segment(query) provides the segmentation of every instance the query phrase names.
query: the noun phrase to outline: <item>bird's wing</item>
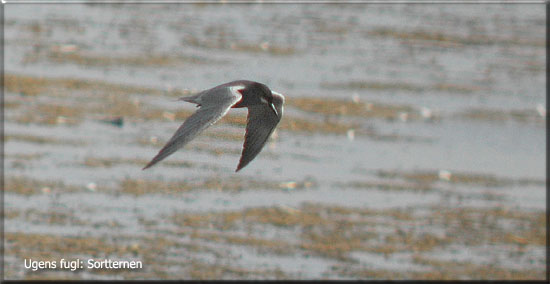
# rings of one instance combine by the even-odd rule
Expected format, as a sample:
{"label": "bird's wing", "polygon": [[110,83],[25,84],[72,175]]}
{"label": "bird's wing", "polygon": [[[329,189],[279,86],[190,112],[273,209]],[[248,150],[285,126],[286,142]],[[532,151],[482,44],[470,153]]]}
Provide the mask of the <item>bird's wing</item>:
{"label": "bird's wing", "polygon": [[245,139],[242,154],[236,171],[238,171],[244,167],[258,155],[280,120],[280,117],[273,112],[268,105],[263,104],[261,105],[248,106],[248,114]]}
{"label": "bird's wing", "polygon": [[159,152],[143,169],[146,169],[154,165],[179,149],[185,145],[207,128],[213,124],[225,115],[233,105],[237,103],[243,96],[238,91],[243,87],[237,86],[206,90],[197,102],[195,95],[193,98],[197,103],[200,102],[200,108],[183,123],[168,142]]}

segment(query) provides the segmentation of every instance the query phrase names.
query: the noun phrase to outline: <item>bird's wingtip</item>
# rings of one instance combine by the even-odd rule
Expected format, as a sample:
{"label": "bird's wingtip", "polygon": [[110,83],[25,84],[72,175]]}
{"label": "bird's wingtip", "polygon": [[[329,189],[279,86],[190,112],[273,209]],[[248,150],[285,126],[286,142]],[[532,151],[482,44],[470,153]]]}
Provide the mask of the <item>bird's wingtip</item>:
{"label": "bird's wingtip", "polygon": [[145,170],[151,167],[154,163],[151,162],[149,163],[144,167],[143,166],[142,170]]}
{"label": "bird's wingtip", "polygon": [[239,163],[239,164],[236,169],[235,172],[238,172],[245,166],[241,164],[243,163]]}

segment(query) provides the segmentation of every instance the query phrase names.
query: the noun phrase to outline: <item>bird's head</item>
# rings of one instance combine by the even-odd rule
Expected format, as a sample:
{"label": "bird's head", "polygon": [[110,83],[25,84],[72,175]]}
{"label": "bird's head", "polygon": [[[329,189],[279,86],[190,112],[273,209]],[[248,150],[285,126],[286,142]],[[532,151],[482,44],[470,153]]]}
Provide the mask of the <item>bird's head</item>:
{"label": "bird's head", "polygon": [[281,94],[277,92],[270,90],[267,86],[263,85],[260,86],[261,90],[260,95],[259,100],[260,98],[260,103],[268,105],[270,108],[279,119],[282,117],[283,111],[284,96]]}
{"label": "bird's head", "polygon": [[285,99],[283,95],[277,92],[273,91],[271,91],[271,100],[270,102],[268,101],[270,107],[275,113],[278,117],[280,119],[282,118],[283,112],[283,107]]}
{"label": "bird's head", "polygon": [[240,107],[256,105],[264,105],[268,106],[279,119],[281,119],[283,112],[284,96],[277,92],[271,90],[265,85],[257,82],[249,81],[235,81],[244,85],[244,87],[238,91],[243,95],[242,101],[237,104],[236,107]]}

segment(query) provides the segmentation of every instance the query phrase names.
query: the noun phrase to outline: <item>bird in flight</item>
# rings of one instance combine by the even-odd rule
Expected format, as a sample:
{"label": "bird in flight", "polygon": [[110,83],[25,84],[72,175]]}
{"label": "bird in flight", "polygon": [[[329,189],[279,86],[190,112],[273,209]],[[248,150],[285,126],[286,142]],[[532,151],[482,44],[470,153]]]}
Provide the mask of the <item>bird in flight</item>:
{"label": "bird in flight", "polygon": [[284,95],[271,90],[265,85],[257,82],[244,80],[237,80],[214,87],[192,96],[180,98],[180,100],[196,104],[199,109],[184,122],[161,150],[143,169],[144,170],[154,165],[184,146],[199,134],[220,119],[232,108],[248,107],[248,112],[245,139],[241,156],[236,172],[243,168],[257,156],[281,119],[283,114]]}

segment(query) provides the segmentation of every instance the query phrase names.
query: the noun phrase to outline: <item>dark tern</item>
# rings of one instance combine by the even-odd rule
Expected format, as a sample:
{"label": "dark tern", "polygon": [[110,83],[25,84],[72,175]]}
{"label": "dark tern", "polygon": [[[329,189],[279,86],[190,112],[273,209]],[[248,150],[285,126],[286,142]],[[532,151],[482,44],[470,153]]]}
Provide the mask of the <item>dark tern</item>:
{"label": "dark tern", "polygon": [[242,153],[236,172],[243,168],[255,158],[260,152],[282,117],[283,113],[284,96],[269,89],[266,85],[256,82],[244,80],[239,80],[223,84],[188,97],[183,97],[178,100],[196,104],[199,108],[194,114],[187,118],[167,143],[159,152],[143,169],[149,168],[181,148],[203,131],[223,117],[231,108],[237,108],[248,107],[248,112],[246,130]]}

